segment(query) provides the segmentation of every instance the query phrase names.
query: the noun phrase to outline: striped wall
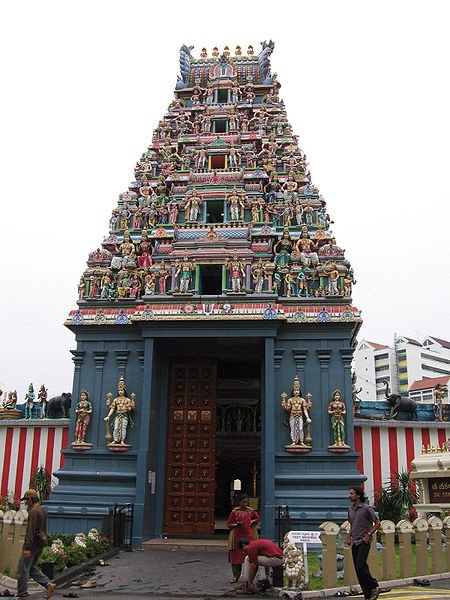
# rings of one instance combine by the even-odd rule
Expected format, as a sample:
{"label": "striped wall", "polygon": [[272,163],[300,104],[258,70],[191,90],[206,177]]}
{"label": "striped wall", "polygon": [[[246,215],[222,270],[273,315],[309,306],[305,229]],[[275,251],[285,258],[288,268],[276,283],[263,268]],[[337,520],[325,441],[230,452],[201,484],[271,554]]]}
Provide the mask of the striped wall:
{"label": "striped wall", "polygon": [[450,423],[420,422],[371,421],[360,419],[355,419],[355,451],[362,453],[358,460],[358,470],[368,478],[363,487],[370,500],[373,500],[374,491],[378,489],[390,479],[391,472],[409,468],[414,456],[420,454],[423,447],[442,445],[450,436]]}
{"label": "striped wall", "polygon": [[[358,470],[368,478],[364,486],[367,494],[371,500],[376,489],[389,480],[391,472],[409,468],[414,456],[420,454],[422,447],[441,445],[450,437],[450,424],[434,422],[402,422],[355,419],[355,450],[361,454],[358,460]],[[67,420],[21,421],[0,421],[0,496],[12,491],[19,498],[28,487],[31,476],[39,466],[44,466],[52,473],[58,470],[65,462],[60,449],[68,447],[69,437],[69,428]],[[54,483],[58,481],[53,477]]]}
{"label": "striped wall", "polygon": [[[0,421],[0,494],[3,496],[12,491],[16,497],[20,498],[29,486],[30,478],[39,466],[43,466],[52,473],[60,468],[63,464],[64,458],[60,450],[68,445],[69,429],[67,420],[22,421]],[[53,477],[55,484],[57,479]]]}

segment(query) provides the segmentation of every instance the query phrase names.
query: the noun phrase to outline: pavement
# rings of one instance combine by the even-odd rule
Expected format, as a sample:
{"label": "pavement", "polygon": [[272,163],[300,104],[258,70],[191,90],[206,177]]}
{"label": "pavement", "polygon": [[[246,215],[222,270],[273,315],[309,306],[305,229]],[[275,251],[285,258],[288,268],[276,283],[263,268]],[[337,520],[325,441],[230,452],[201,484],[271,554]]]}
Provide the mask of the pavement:
{"label": "pavement", "polygon": [[[105,567],[95,566],[95,573],[87,577],[96,583],[96,588],[83,590],[68,583],[60,585],[52,598],[60,600],[70,594],[77,594],[79,598],[89,600],[127,600],[146,597],[152,600],[173,600],[185,598],[192,600],[208,600],[234,596],[234,591],[239,584],[230,584],[231,572],[226,549],[204,551],[180,549],[147,550],[121,553],[108,559]],[[428,576],[431,586],[423,587],[408,584],[413,580],[382,583],[382,587],[391,587],[391,590],[380,594],[380,600],[435,600],[450,599],[450,576],[446,573],[447,579],[440,576]],[[331,590],[309,591],[302,592],[304,600],[335,597],[335,593],[349,588],[342,587]],[[278,597],[278,591],[270,590],[264,594],[259,594],[254,598],[264,598],[268,600]],[[45,597],[44,590],[33,592],[30,587],[31,599]],[[362,595],[352,597],[362,599]],[[83,577],[78,574],[75,579]]]}

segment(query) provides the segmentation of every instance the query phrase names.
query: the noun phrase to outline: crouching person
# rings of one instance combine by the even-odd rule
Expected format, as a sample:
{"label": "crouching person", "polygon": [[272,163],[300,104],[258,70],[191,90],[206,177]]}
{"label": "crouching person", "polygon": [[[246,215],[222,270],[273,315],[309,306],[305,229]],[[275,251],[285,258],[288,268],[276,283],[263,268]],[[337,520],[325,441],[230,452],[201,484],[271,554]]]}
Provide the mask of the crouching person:
{"label": "crouching person", "polygon": [[46,513],[40,503],[36,490],[28,489],[21,500],[25,500],[27,504],[28,516],[27,528],[22,553],[19,561],[17,573],[17,598],[28,598],[28,580],[30,576],[33,579],[47,590],[46,598],[50,599],[56,588],[56,584],[52,583],[46,575],[36,566],[44,547],[47,543],[46,522]]}
{"label": "crouching person", "polygon": [[270,567],[281,567],[284,561],[283,550],[272,541],[264,539],[259,539],[251,541],[247,538],[241,538],[239,542],[239,547],[244,553],[248,559],[248,571],[247,584],[235,591],[240,594],[252,594],[256,593],[256,587],[254,581],[259,566],[263,566],[265,570],[265,580],[261,582],[260,590],[265,590],[270,587]]}

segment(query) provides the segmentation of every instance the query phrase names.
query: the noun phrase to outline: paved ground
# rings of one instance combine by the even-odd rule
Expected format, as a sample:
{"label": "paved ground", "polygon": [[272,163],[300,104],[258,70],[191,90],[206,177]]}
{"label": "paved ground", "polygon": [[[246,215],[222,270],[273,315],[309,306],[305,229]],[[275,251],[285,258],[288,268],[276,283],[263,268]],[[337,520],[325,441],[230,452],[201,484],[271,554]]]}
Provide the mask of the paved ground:
{"label": "paved ground", "polygon": [[[202,552],[181,550],[148,550],[129,553],[121,552],[119,556],[109,559],[110,566],[96,567],[95,575],[91,575],[90,579],[96,582],[96,589],[85,590],[68,585],[59,588],[54,596],[55,600],[62,600],[62,596],[73,593],[86,600],[117,600],[146,597],[151,600],[167,600],[187,598],[191,600],[206,600],[229,596],[237,586],[230,583],[231,573],[226,550]],[[450,580],[431,581],[431,587],[419,587],[415,586],[396,588],[380,595],[381,600],[435,600],[450,599]],[[308,599],[325,597],[320,593],[313,594],[308,592]],[[273,599],[273,594],[268,594],[255,596],[261,598]],[[31,596],[42,598],[42,592]],[[362,595],[353,597],[362,600]]]}

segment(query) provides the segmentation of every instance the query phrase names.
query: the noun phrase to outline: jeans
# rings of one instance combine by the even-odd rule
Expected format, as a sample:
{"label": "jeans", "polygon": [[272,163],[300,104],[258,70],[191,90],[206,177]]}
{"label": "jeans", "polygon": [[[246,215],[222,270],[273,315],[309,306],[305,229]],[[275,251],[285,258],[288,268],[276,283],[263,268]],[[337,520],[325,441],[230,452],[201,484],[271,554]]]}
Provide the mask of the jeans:
{"label": "jeans", "polygon": [[46,588],[50,582],[49,578],[36,566],[37,561],[42,553],[42,548],[37,549],[32,549],[30,557],[26,559],[22,554],[19,561],[17,573],[17,596],[22,597],[26,597],[28,594],[27,590],[28,588],[28,579],[31,578],[42,586]]}
{"label": "jeans", "polygon": [[365,598],[370,598],[371,592],[374,589],[378,587],[378,582],[370,573],[367,563],[367,559],[370,549],[370,543],[361,542],[360,544],[352,544],[352,555],[356,573],[358,580]]}

